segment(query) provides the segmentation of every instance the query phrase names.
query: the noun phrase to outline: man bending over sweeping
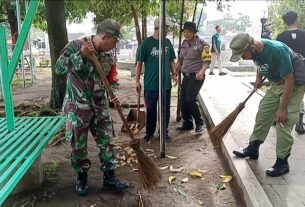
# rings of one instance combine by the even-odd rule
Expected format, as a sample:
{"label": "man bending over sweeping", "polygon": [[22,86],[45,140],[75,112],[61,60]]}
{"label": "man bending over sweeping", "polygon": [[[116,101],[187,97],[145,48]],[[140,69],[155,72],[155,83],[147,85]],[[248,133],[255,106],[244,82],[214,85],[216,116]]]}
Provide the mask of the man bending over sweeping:
{"label": "man bending over sweeping", "polygon": [[242,58],[246,60],[253,60],[257,67],[257,74],[254,87],[259,88],[262,83],[262,77],[265,76],[271,84],[265,95],[260,103],[256,118],[254,129],[250,137],[249,144],[247,147],[241,150],[234,150],[233,153],[237,156],[243,158],[248,157],[251,159],[258,159],[259,155],[259,147],[265,140],[271,126],[274,118],[277,122],[276,127],[277,140],[276,147],[276,152],[277,158],[275,163],[270,169],[266,170],[266,174],[273,177],[279,176],[289,172],[289,167],[288,158],[290,155],[292,146],[294,141],[291,132],[295,123],[297,122],[299,110],[305,89],[305,85],[298,82],[299,77],[293,73],[297,69],[293,67],[293,58],[294,52],[286,45],[282,42],[264,39],[258,41],[246,33],[240,33],[233,38],[230,44],[232,51],[231,61],[235,62]]}
{"label": "man bending over sweeping", "polygon": [[[113,91],[116,93],[118,89],[117,69],[114,66],[115,61],[111,50],[115,48],[121,36],[119,23],[111,19],[107,19],[98,25],[96,34],[88,38],[89,42],[85,42],[83,39],[71,41],[63,50],[56,64],[56,72],[59,74],[68,74],[66,88],[66,93],[63,106],[63,110],[66,115],[66,137],[71,143],[72,148],[71,159],[71,164],[74,171],[78,176],[76,180],[76,184],[75,189],[78,195],[86,195],[88,191],[87,178],[87,173],[91,165],[91,161],[87,157],[87,147],[88,131],[89,129],[100,151],[99,156],[101,164],[100,170],[104,172],[103,182],[105,187],[120,192],[128,188],[128,184],[116,178],[114,171],[116,164],[113,147],[110,143],[112,136],[112,120],[109,111],[109,105],[105,86],[103,84],[98,73],[95,69],[94,64],[89,59],[91,52],[95,53],[104,69],[105,73]],[[111,101],[115,104],[120,104],[120,101],[116,95]]]}

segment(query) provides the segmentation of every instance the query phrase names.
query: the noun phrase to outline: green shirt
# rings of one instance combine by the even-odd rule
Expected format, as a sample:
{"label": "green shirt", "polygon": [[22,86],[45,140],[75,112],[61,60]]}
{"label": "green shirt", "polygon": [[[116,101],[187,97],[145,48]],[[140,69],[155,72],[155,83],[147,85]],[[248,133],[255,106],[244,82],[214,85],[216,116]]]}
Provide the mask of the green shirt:
{"label": "green shirt", "polygon": [[278,41],[264,39],[264,40],[261,41],[264,43],[264,47],[262,52],[258,54],[254,61],[258,68],[258,71],[264,75],[269,81],[276,82],[280,81],[284,77],[294,71],[292,65],[291,58],[288,46]]}
{"label": "green shirt", "polygon": [[220,35],[217,33],[215,33],[212,37],[212,45],[211,52],[214,53],[215,53],[214,46],[213,48],[214,44],[215,44],[219,54],[221,53],[221,42]]}
{"label": "green shirt", "polygon": [[[144,90],[159,90],[159,40],[156,39],[151,36],[146,39],[141,43],[140,48],[137,59],[137,61],[142,62],[145,64],[144,78]],[[171,89],[170,64],[176,57],[174,51],[173,47],[169,39],[166,38],[165,57],[165,86],[166,90],[167,90]]]}

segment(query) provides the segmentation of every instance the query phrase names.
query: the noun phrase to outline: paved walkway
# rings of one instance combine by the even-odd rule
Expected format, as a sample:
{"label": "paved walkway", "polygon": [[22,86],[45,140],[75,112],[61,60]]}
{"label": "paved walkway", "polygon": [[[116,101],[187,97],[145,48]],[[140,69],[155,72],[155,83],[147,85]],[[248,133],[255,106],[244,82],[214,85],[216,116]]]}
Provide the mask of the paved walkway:
{"label": "paved walkway", "polygon": [[[222,150],[225,155],[236,178],[244,194],[244,197],[248,206],[252,206],[265,207],[269,206],[282,207],[301,207],[305,205],[305,135],[297,135],[293,130],[293,135],[295,139],[291,155],[289,159],[290,167],[290,173],[276,178],[266,177],[265,170],[271,167],[274,163],[276,158],[275,149],[276,140],[275,129],[272,127],[265,142],[260,149],[260,156],[258,160],[239,159],[232,154],[232,150],[241,147],[247,146],[249,137],[253,129],[255,118],[259,103],[264,93],[256,93],[248,101],[246,106],[237,118],[228,133],[223,140],[222,145]],[[237,107],[238,104],[244,100],[252,89],[250,82],[255,81],[255,76],[249,77],[232,77],[231,75],[223,76],[207,76],[200,94],[201,103],[207,116],[210,120],[210,123],[216,125],[220,122]]]}

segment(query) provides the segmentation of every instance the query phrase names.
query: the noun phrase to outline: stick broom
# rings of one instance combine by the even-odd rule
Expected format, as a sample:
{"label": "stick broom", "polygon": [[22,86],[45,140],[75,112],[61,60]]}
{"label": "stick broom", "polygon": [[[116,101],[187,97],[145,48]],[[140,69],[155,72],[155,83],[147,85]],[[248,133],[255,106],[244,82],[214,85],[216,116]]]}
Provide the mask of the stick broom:
{"label": "stick broom", "polygon": [[[228,115],[225,119],[211,130],[210,135],[212,142],[214,145],[219,146],[221,142],[222,139],[228,131],[229,129],[232,125],[239,114],[243,109],[244,108],[246,103],[249,99],[257,90],[257,88],[250,93],[244,101],[237,106],[235,110]],[[264,77],[262,81],[262,84],[266,78]]]}
{"label": "stick broom", "polygon": [[[140,180],[142,184],[145,189],[149,189],[154,188],[161,179],[161,174],[159,169],[155,164],[145,153],[142,148],[140,144],[140,140],[135,138],[132,132],[129,127],[121,108],[120,105],[116,105],[116,109],[129,135],[131,139],[130,145],[136,153],[137,158],[138,162],[138,166],[139,170]],[[94,64],[96,69],[99,74],[102,81],[107,91],[111,98],[114,98],[115,96],[107,79],[104,71],[98,59],[94,53],[91,53],[90,58]],[[84,38],[85,41],[88,41],[88,38]]]}

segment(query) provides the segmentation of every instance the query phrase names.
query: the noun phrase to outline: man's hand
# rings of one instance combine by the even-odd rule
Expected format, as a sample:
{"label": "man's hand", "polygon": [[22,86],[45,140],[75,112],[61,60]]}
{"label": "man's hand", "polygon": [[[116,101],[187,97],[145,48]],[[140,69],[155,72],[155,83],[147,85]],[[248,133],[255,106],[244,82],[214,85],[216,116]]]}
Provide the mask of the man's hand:
{"label": "man's hand", "polygon": [[111,100],[111,97],[109,97],[110,101],[111,102],[115,105],[120,105],[120,101],[119,97],[115,95]]}
{"label": "man's hand", "polygon": [[173,86],[177,86],[178,82],[178,78],[176,73],[172,74],[172,76]]}
{"label": "man's hand", "polygon": [[256,90],[262,87],[263,80],[261,79],[263,78],[257,78],[254,84],[254,89]]}
{"label": "man's hand", "polygon": [[199,80],[204,80],[205,78],[205,73],[201,71],[200,70],[197,74],[196,72],[196,79]]}
{"label": "man's hand", "polygon": [[88,58],[92,51],[93,53],[95,50],[93,45],[91,41],[86,41],[88,42],[84,42],[84,44],[83,44],[81,49],[80,52],[82,58]]}
{"label": "man's hand", "polygon": [[141,91],[141,85],[139,81],[136,81],[136,89],[137,93],[140,93]]}
{"label": "man's hand", "polygon": [[288,118],[288,113],[287,109],[283,109],[279,108],[277,112],[277,116],[276,119],[278,123],[282,126],[283,125],[287,122]]}

